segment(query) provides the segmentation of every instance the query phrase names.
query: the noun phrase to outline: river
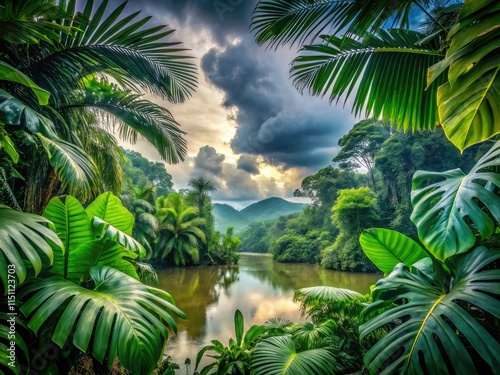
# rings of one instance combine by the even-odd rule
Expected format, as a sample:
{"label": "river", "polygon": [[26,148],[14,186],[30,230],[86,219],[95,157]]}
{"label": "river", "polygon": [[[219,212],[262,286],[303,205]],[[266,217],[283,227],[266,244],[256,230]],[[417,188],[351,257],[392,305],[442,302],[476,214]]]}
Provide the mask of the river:
{"label": "river", "polygon": [[235,336],[233,318],[235,309],[241,310],[245,319],[245,332],[252,324],[262,324],[268,319],[277,316],[294,321],[302,320],[298,305],[292,302],[292,297],[295,290],[311,286],[326,285],[354,290],[364,294],[369,291],[369,286],[375,283],[381,276],[374,274],[350,273],[327,270],[308,264],[286,264],[274,262],[269,254],[258,254],[242,253],[238,266],[205,266],[185,268],[176,268],[159,271],[160,288],[169,292],[174,298],[178,307],[189,317],[187,321],[178,320],[178,334],[170,337],[164,353],[170,356],[179,364],[185,373],[184,362],[187,357],[191,358],[193,370],[198,350],[215,338],[227,346],[228,339]]}

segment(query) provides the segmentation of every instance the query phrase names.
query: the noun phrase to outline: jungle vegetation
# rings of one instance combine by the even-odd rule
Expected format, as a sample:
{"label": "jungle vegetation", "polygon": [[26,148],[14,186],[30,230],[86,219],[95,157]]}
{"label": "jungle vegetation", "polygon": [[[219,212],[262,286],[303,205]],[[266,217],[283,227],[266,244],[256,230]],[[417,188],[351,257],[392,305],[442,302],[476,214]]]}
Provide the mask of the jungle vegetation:
{"label": "jungle vegetation", "polygon": [[[195,367],[206,353],[215,361],[199,371],[203,374],[327,374],[366,371],[372,374],[497,374],[500,370],[500,284],[498,226],[500,219],[500,142],[498,23],[500,3],[490,0],[441,1],[295,0],[260,0],[256,6],[251,27],[257,43],[271,47],[286,45],[301,47],[291,67],[291,79],[299,91],[328,98],[332,103],[351,98],[354,112],[367,119],[340,141],[339,168],[328,167],[305,179],[298,193],[311,196],[317,203],[298,216],[277,220],[274,246],[275,255],[289,261],[301,256],[296,249],[317,242],[300,261],[319,260],[336,268],[363,269],[368,259],[385,275],[365,297],[351,291],[322,287],[296,291],[295,297],[310,320],[297,324],[276,318],[245,331],[241,312],[235,312],[235,337],[226,346],[215,340],[198,354]],[[182,161],[186,152],[185,134],[167,109],[142,98],[144,91],[173,103],[187,100],[196,88],[196,67],[177,42],[169,42],[173,29],[146,26],[149,19],[126,13],[126,2],[110,10],[106,0],[97,6],[90,0],[77,12],[76,1],[0,1],[0,278],[3,290],[2,305],[8,307],[10,285],[16,285],[16,365],[8,366],[9,340],[8,313],[0,313],[1,372],[67,373],[83,356],[98,364],[137,374],[151,374],[160,363],[166,339],[176,328],[175,318],[187,318],[167,292],[146,284],[155,272],[144,260],[155,260],[157,265],[195,263],[202,260],[236,261],[230,254],[238,245],[230,230],[224,235],[214,234],[208,193],[213,190],[208,181],[192,180],[191,192],[155,196],[155,181],[128,189],[128,201],[117,198],[123,191],[123,153],[111,131],[114,126],[123,139],[134,142],[140,134],[152,144],[167,163]],[[285,233],[289,226],[299,228],[306,219],[316,229]],[[423,22],[416,26],[410,16],[416,7],[423,12]],[[365,177],[355,172],[358,164],[367,169]],[[452,152],[470,152],[459,160]]]}
{"label": "jungle vegetation", "polygon": [[[405,210],[411,210],[410,219],[416,228],[417,241],[395,230],[365,227],[379,224],[376,209],[378,191],[374,171],[377,161],[372,146],[382,143],[378,139],[372,143],[364,136],[365,158],[361,158],[346,137],[339,142],[344,150],[336,156],[341,172],[352,163],[362,164],[368,171],[366,186],[338,188],[330,198],[336,201],[323,209],[333,212],[333,219],[340,233],[324,258],[338,263],[345,247],[352,253],[354,246],[347,234],[360,232],[359,241],[364,253],[386,276],[375,284],[364,302],[354,329],[362,348],[363,365],[353,369],[336,367],[348,363],[332,356],[350,353],[347,346],[328,352],[335,344],[327,343],[319,332],[314,336],[317,340],[302,341],[305,335],[281,331],[278,335],[254,337],[257,328],[251,327],[246,334],[255,341],[245,345],[240,328],[235,331],[237,339],[226,348],[217,343],[206,349],[217,352],[213,366],[226,373],[235,368],[241,374],[329,374],[365,371],[371,374],[498,374],[500,363],[497,354],[499,350],[500,284],[498,227],[500,220],[500,145],[496,135],[500,133],[499,90],[499,3],[490,0],[440,1],[388,1],[260,0],[255,9],[251,27],[257,43],[273,48],[282,45],[297,45],[301,48],[291,67],[291,78],[299,91],[328,98],[332,103],[351,98],[354,113],[411,133],[443,130],[448,141],[461,152],[478,143],[480,151],[473,156],[475,163],[470,169],[412,171],[410,165],[400,170],[391,168],[410,159],[379,156],[380,170],[387,178],[381,198],[385,195],[396,215],[391,223],[407,232]],[[312,292],[307,290],[301,303],[310,302],[308,315],[333,310],[339,313],[356,299],[348,291],[319,287]],[[410,15],[415,7],[422,11],[424,21],[416,31]],[[284,233],[273,245],[276,254],[282,242],[301,240]],[[410,207],[405,207],[407,190],[397,191],[396,186],[406,186],[411,176]],[[330,332],[325,337],[330,340],[341,339],[341,334]],[[393,139],[385,147],[396,150],[401,146]],[[342,315],[333,319],[342,326]],[[239,327],[236,313],[234,326]],[[311,322],[309,333],[315,331]]]}

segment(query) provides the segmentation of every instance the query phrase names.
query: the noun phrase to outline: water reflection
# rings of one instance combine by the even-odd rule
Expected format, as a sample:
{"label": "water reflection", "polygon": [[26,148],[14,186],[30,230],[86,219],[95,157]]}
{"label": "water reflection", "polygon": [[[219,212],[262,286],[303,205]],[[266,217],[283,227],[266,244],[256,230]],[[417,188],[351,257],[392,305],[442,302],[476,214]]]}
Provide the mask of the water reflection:
{"label": "water reflection", "polygon": [[242,254],[238,267],[219,267],[213,266],[164,270],[159,273],[160,287],[172,294],[177,304],[188,316],[189,321],[178,321],[178,334],[170,338],[165,351],[176,362],[182,364],[187,356],[194,361],[198,350],[209,343],[211,339],[217,339],[226,344],[230,337],[234,337],[233,326],[233,316],[236,309],[242,310],[246,329],[254,324],[261,324],[269,318],[277,316],[296,321],[301,319],[298,307],[291,300],[294,291],[301,288],[321,285],[325,285],[351,289],[364,294],[369,291],[369,286],[377,281],[382,275],[337,272],[326,270],[308,264],[283,264],[274,262],[271,257],[265,254]]}
{"label": "water reflection", "polygon": [[178,332],[186,332],[188,339],[197,339],[205,333],[206,323],[206,310],[213,304],[217,304],[221,292],[226,293],[231,284],[237,280],[239,271],[237,266],[215,267],[217,266],[204,266],[206,267],[184,268],[178,268],[165,270],[159,272],[159,288],[167,291],[172,294],[178,306],[185,312],[188,317],[188,321],[178,320]]}

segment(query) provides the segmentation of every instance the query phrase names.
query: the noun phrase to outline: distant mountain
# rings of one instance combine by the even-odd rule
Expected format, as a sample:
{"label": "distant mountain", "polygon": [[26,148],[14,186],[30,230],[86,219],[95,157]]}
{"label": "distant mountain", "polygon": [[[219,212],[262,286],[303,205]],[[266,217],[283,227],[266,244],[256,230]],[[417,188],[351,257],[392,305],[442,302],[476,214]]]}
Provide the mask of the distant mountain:
{"label": "distant mountain", "polygon": [[215,222],[215,230],[225,232],[226,228],[230,226],[234,227],[236,231],[241,229],[245,227],[250,224],[246,217],[237,210],[231,206],[226,204],[222,204],[214,203],[213,206],[213,211]]}
{"label": "distant mountain", "polygon": [[290,214],[302,211],[308,204],[295,203],[287,201],[281,198],[272,197],[267,199],[257,202],[239,211],[235,209],[231,206],[226,204],[214,204],[214,210],[213,210],[215,221],[215,229],[222,232],[226,230],[227,227],[232,226],[238,231],[244,228],[253,222],[269,220],[277,218],[281,216]]}

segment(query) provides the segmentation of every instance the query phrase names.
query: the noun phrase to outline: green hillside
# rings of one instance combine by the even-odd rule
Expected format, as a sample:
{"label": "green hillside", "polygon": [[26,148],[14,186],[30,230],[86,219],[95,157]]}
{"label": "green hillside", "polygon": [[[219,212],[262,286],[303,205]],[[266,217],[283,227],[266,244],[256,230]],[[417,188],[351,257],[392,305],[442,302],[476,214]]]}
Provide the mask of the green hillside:
{"label": "green hillside", "polygon": [[225,232],[226,228],[230,226],[234,227],[236,231],[240,230],[244,228],[250,223],[244,215],[237,210],[231,206],[226,204],[219,204],[215,203],[217,204],[213,204],[213,213],[215,220],[215,230],[222,232]]}
{"label": "green hillside", "polygon": [[239,211],[235,209],[231,206],[226,204],[214,204],[215,229],[219,231],[225,231],[227,227],[232,226],[238,231],[244,228],[253,222],[269,220],[277,218],[281,216],[290,214],[302,211],[308,204],[293,203],[277,197],[272,197],[267,199],[257,202]]}

